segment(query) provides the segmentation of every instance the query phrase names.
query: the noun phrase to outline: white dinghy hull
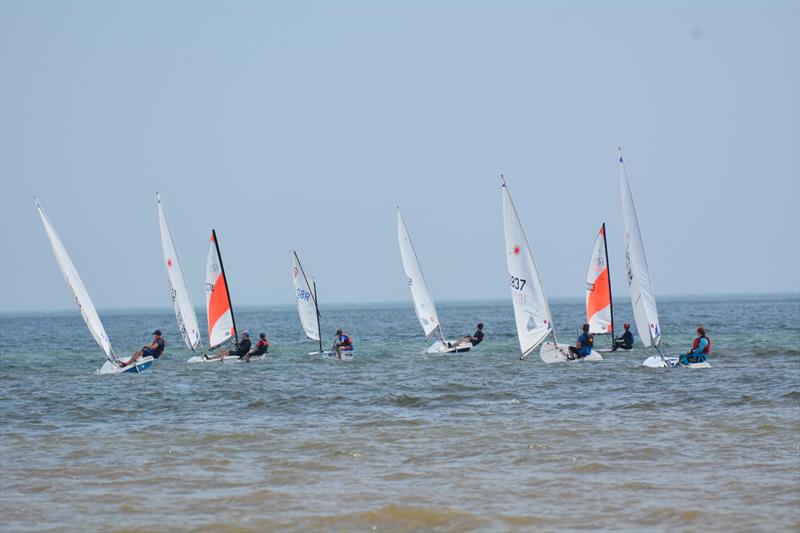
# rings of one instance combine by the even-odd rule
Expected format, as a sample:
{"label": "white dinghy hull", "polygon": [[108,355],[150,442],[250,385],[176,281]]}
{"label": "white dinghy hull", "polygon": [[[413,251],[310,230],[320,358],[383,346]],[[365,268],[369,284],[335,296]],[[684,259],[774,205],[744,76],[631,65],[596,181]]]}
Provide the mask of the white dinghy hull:
{"label": "white dinghy hull", "polygon": [[456,348],[449,346],[449,345],[457,341],[437,341],[427,349],[425,353],[430,354],[459,353],[463,353],[469,351],[473,344],[469,343],[463,344]]}
{"label": "white dinghy hull", "polygon": [[[212,363],[223,362],[228,363],[245,362],[238,357],[234,355],[221,358],[213,356],[197,355],[190,357],[187,361],[187,363]],[[259,356],[255,357],[251,357],[251,361],[254,361],[263,359],[263,356]]]}
{"label": "white dinghy hull", "polygon": [[593,350],[588,356],[578,359],[570,359],[569,345],[560,343],[556,345],[551,342],[545,342],[540,349],[540,358],[546,363],[578,362],[582,361],[593,362],[598,362],[603,360],[602,356],[597,352]]}
{"label": "white dinghy hull", "polygon": [[[335,351],[315,351],[308,354],[310,356],[320,357],[326,359],[339,359],[339,354]],[[356,353],[352,351],[348,352],[342,352],[342,360],[352,360]]]}
{"label": "white dinghy hull", "polygon": [[642,366],[650,368],[672,368],[677,366],[681,366],[696,369],[711,368],[711,364],[707,362],[694,363],[690,363],[687,365],[683,365],[679,363],[679,359],[676,357],[662,357],[658,355],[654,355],[647,358],[642,364]]}
{"label": "white dinghy hull", "polygon": [[[110,361],[106,361],[101,368],[97,370],[97,374],[105,375],[108,374],[134,373],[138,373],[150,367],[155,359],[151,356],[146,356],[138,359],[135,365],[120,367]],[[119,361],[126,363],[130,358]]]}

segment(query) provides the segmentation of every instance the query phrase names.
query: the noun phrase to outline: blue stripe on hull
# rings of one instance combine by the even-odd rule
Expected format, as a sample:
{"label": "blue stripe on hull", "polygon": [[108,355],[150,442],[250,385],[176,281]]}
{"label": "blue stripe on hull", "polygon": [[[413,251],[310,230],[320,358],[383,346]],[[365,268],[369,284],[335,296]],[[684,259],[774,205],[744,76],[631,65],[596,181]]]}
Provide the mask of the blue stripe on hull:
{"label": "blue stripe on hull", "polygon": [[127,369],[120,373],[128,373],[132,372],[134,373],[138,373],[149,368],[152,364],[152,360],[144,363],[132,366],[131,368]]}

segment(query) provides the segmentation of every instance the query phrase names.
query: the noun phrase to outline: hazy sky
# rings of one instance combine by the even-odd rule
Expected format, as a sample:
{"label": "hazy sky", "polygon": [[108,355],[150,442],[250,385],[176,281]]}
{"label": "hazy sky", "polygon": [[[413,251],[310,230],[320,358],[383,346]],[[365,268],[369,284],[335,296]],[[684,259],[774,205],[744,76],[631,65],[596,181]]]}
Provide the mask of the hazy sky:
{"label": "hazy sky", "polygon": [[205,258],[211,227],[216,228],[235,305],[293,303],[289,250],[295,248],[317,281],[323,303],[410,299],[396,241],[395,206],[401,206],[435,300],[509,298],[503,243],[499,173],[506,174],[549,296],[581,296],[595,231],[606,221],[614,291],[625,298],[616,148],[623,145],[657,295],[800,290],[800,8],[798,2],[438,3],[1,2],[0,7],[0,306],[2,310],[71,309],[73,305],[33,206],[32,195],[37,194],[99,308],[169,306],[166,276],[161,262],[155,191],[161,191],[196,304],[201,305]]}

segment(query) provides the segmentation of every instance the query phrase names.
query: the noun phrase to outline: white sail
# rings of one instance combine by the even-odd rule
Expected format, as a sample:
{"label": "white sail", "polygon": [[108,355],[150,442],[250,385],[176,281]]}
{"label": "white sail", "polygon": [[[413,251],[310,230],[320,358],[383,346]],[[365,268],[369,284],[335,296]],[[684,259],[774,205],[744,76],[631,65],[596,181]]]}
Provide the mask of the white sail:
{"label": "white sail", "polygon": [[306,335],[310,340],[320,341],[319,322],[319,318],[317,314],[317,306],[315,302],[316,297],[310,285],[311,281],[305,272],[302,267],[297,253],[292,251],[292,278],[300,321]]}
{"label": "white sail", "polygon": [[531,250],[517,212],[505,182],[502,184],[502,203],[507,265],[510,278],[511,291],[517,329],[522,355],[527,355],[541,343],[552,330],[552,319],[540,276],[534,262]]}
{"label": "white sail", "polygon": [[621,200],[624,228],[624,238],[627,275],[636,326],[641,340],[645,347],[659,344],[661,334],[654,292],[647,262],[641,233],[625,166],[620,149],[619,168]]}
{"label": "white sail", "polygon": [[66,250],[36,198],[34,196],[35,204],[45,229],[58,264],[89,331],[97,343],[105,353],[109,361],[113,363],[116,361],[110,342],[92,301],[79,275]]}
{"label": "white sail", "polygon": [[413,301],[416,314],[425,334],[426,339],[430,338],[434,331],[438,328],[440,336],[442,336],[438,315],[412,242],[404,220],[398,207],[397,212],[397,219],[398,239],[403,267],[407,278]]}
{"label": "white sail", "polygon": [[594,243],[592,254],[588,267],[586,282],[586,306],[587,322],[590,327],[590,334],[608,334],[612,332],[612,305],[608,262],[605,239],[605,224],[600,230]]}
{"label": "white sail", "polygon": [[232,308],[226,279],[222,268],[222,264],[217,245],[215,233],[213,229],[208,251],[206,270],[206,302],[209,342],[209,349],[213,350],[228,341],[236,335]]}
{"label": "white sail", "polygon": [[198,322],[182,268],[174,241],[159,194],[157,192],[157,202],[162,250],[174,309],[178,326],[187,347],[194,351],[200,345],[200,334]]}

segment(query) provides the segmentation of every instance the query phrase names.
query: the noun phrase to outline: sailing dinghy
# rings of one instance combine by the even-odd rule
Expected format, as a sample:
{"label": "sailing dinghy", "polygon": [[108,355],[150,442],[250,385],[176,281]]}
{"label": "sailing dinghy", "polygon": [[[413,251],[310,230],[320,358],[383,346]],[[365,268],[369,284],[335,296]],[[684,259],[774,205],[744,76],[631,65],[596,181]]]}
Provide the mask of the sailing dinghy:
{"label": "sailing dinghy", "polygon": [[[586,282],[586,322],[590,325],[589,333],[593,335],[606,335],[610,333],[613,347],[615,336],[614,331],[613,304],[606,238],[605,223],[603,223],[593,245],[592,254],[588,267]],[[609,350],[597,350],[601,351],[611,351]]]}
{"label": "sailing dinghy", "polygon": [[97,343],[105,353],[107,360],[96,373],[103,374],[117,374],[130,372],[137,373],[149,368],[154,360],[152,356],[144,356],[137,360],[135,364],[123,368],[119,365],[129,362],[130,357],[120,358],[115,354],[95,307],[79,275],[66,250],[46,215],[37,198],[34,196],[35,204],[48,237],[52,249],[60,269],[79,309],[84,322]]}
{"label": "sailing dinghy", "polygon": [[403,217],[398,206],[397,211],[397,220],[398,238],[402,263],[408,282],[416,314],[425,335],[427,341],[438,331],[439,340],[435,341],[425,352],[429,354],[442,353],[467,352],[472,347],[471,343],[463,344],[456,348],[450,347],[453,342],[445,340],[434,304],[420,264]]}
{"label": "sailing dinghy", "polygon": [[[215,230],[212,230],[207,257],[205,290],[206,294],[206,309],[208,325],[208,340],[209,352],[219,348],[232,340],[238,344],[238,337],[228,285]],[[239,360],[238,356],[229,356],[221,357],[210,354],[202,354],[190,357],[186,362],[193,363],[218,362]]]}
{"label": "sailing dinghy", "polygon": [[[322,346],[320,319],[315,281],[305,272],[296,251],[292,251],[292,278],[300,321],[307,338],[319,342],[319,350],[307,355],[339,359],[338,351],[333,350],[324,350]],[[342,351],[342,359],[353,359],[354,351]]]}
{"label": "sailing dinghy", "polygon": [[[602,356],[594,350],[584,358],[571,360],[568,345],[557,343],[548,302],[545,295],[542,281],[533,259],[533,255],[518,214],[503,176],[501,176],[502,184],[502,205],[507,267],[509,272],[512,300],[521,352],[520,359],[525,359],[541,343],[540,358],[547,363],[574,361],[602,361]],[[551,335],[553,342],[543,342]]]}
{"label": "sailing dinghy", "polygon": [[[654,291],[645,254],[643,241],[625,165],[620,147],[619,152],[619,166],[621,206],[623,216],[625,252],[627,275],[636,328],[644,347],[653,346],[658,354],[648,357],[641,366],[653,368],[669,368],[678,365],[678,357],[665,357],[660,349],[661,333]],[[707,368],[711,366],[708,362],[688,364],[692,368]]]}

